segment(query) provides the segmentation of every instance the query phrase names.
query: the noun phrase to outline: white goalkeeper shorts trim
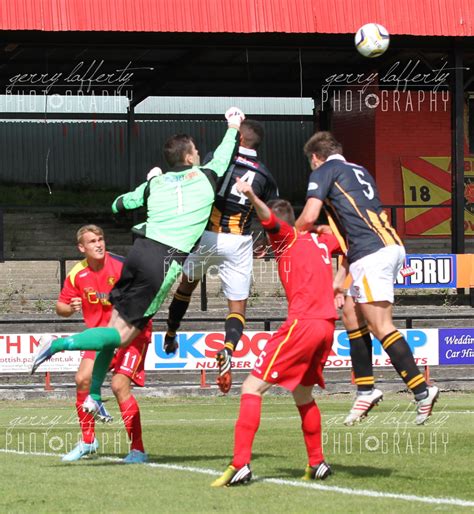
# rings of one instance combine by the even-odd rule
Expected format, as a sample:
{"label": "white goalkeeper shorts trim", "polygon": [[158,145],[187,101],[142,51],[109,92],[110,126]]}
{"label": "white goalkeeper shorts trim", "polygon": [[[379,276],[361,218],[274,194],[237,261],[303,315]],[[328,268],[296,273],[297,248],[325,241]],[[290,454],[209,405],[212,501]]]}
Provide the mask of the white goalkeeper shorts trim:
{"label": "white goalkeeper shorts trim", "polygon": [[205,273],[207,273],[207,280],[213,280],[217,275],[221,281],[224,294],[228,300],[244,300],[248,298],[252,278],[253,262],[253,244],[251,235],[242,235],[205,231],[196,248],[187,258],[183,266],[183,273],[191,280],[200,280]]}
{"label": "white goalkeeper shorts trim", "polygon": [[405,250],[403,246],[395,245],[391,245],[383,248],[356,261],[350,265],[349,270],[352,277],[352,282],[348,294],[353,297],[354,301],[358,303],[369,303],[383,301],[394,302],[394,282],[398,274],[404,263],[405,257]]}

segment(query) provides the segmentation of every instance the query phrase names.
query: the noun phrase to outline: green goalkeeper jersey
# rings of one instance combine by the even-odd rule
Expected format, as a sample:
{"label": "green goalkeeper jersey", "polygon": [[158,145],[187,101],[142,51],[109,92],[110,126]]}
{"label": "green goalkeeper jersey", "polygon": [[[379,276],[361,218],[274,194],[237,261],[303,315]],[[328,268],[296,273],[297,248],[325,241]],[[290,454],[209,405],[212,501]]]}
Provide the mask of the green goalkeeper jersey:
{"label": "green goalkeeper jersey", "polygon": [[184,252],[190,252],[195,243],[201,236],[206,226],[215,197],[216,185],[218,179],[224,175],[228,168],[237,146],[238,138],[238,130],[229,127],[221,143],[214,153],[214,158],[204,166],[185,166],[177,167],[140,185],[134,190],[118,197],[112,204],[112,211],[116,213],[122,210],[129,210],[138,208],[146,205],[147,211],[147,221],[135,226],[134,230],[149,238]]}

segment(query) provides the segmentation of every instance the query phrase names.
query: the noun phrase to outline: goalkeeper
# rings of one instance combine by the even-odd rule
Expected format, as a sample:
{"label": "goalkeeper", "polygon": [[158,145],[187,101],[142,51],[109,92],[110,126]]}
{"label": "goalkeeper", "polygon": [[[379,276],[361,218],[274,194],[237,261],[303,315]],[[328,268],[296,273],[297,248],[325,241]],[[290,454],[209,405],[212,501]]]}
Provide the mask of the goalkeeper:
{"label": "goalkeeper", "polygon": [[165,347],[169,351],[177,348],[176,333],[190,303],[191,295],[199,282],[211,266],[218,268],[223,291],[228,301],[229,313],[225,321],[225,331],[224,348],[217,353],[216,357],[219,367],[217,382],[222,392],[227,393],[231,386],[231,357],[244,331],[246,306],[252,277],[253,260],[252,233],[253,206],[244,195],[236,190],[236,179],[238,178],[251,184],[257,196],[265,202],[277,198],[278,190],[274,178],[262,162],[257,159],[257,150],[264,137],[264,129],[258,121],[245,119],[240,128],[241,139],[239,149],[219,187],[215,202],[208,225],[198,245],[188,257],[183,267],[183,276],[172,301],[169,307],[168,328],[165,338]]}
{"label": "goalkeeper", "polygon": [[125,261],[121,277],[112,290],[109,299],[114,307],[108,327],[92,328],[66,338],[48,339],[41,342],[32,365],[32,373],[55,353],[66,350],[94,350],[98,352],[94,365],[90,395],[96,402],[99,409],[101,400],[100,389],[116,348],[128,346],[158,310],[182,268],[182,264],[206,227],[214,200],[218,179],[224,175],[237,148],[240,123],[246,118],[240,109],[230,108],[225,115],[228,122],[228,129],[212,160],[204,166],[200,166],[200,157],[193,140],[190,136],[182,134],[172,136],[165,142],[164,151],[165,159],[170,168],[166,173],[152,173],[148,180],[136,189],[117,198],[111,207],[114,212],[147,206],[147,221],[133,228],[142,236],[136,239]]}

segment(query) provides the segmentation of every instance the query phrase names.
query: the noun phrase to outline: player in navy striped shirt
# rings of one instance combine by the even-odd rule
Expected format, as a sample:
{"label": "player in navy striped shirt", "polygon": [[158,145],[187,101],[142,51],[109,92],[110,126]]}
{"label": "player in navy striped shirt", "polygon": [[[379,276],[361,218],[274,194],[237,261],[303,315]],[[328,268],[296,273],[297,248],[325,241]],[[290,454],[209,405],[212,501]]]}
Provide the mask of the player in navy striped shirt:
{"label": "player in navy striped shirt", "polygon": [[392,318],[392,306],[394,298],[393,284],[405,261],[405,248],[382,208],[375,181],[368,171],[361,166],[347,162],[342,155],[342,147],[330,132],[317,132],[307,142],[304,149],[312,170],[309,180],[306,205],[296,223],[296,228],[301,231],[311,230],[324,206],[332,230],[347,253],[347,260],[337,273],[334,284],[336,292],[340,292],[347,272],[352,275],[352,283],[343,307],[343,320],[349,337],[351,357],[357,388],[357,397],[351,410],[345,421],[345,425],[352,425],[367,416],[368,412],[383,398],[383,392],[375,388],[372,364],[372,344],[370,332],[380,340],[393,365],[410,390],[414,393],[417,406],[416,424],[423,424],[430,415],[439,394],[438,387],[428,387],[416,364],[411,350],[402,334],[395,328]]}

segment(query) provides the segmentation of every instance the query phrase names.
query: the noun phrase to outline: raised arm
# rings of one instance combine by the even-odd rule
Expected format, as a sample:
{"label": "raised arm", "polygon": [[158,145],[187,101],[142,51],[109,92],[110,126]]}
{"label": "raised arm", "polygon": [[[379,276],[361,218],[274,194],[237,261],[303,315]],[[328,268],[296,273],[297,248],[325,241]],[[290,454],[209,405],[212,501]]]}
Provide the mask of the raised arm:
{"label": "raised arm", "polygon": [[269,207],[261,200],[257,197],[252,187],[247,181],[243,181],[238,177],[236,179],[236,187],[239,192],[245,195],[253,206],[258,217],[262,221],[268,221],[271,215]]}
{"label": "raised arm", "polygon": [[127,210],[131,210],[139,208],[143,206],[144,204],[145,189],[147,188],[149,182],[144,182],[138,186],[135,190],[121,195],[115,199],[112,205],[112,212],[115,214],[122,211]]}
{"label": "raised arm", "polygon": [[250,184],[237,178],[236,183],[236,187],[238,191],[246,196],[254,207],[258,217],[270,240],[274,253],[277,258],[284,253],[289,246],[297,239],[297,233],[295,228],[279,218],[275,214],[262,200],[257,197]]}
{"label": "raised arm", "polygon": [[222,177],[227,170],[234,154],[237,149],[240,124],[245,118],[244,114],[239,108],[231,107],[225,114],[228,124],[228,129],[221,143],[215,151],[212,159],[204,167],[213,171],[218,177]]}

